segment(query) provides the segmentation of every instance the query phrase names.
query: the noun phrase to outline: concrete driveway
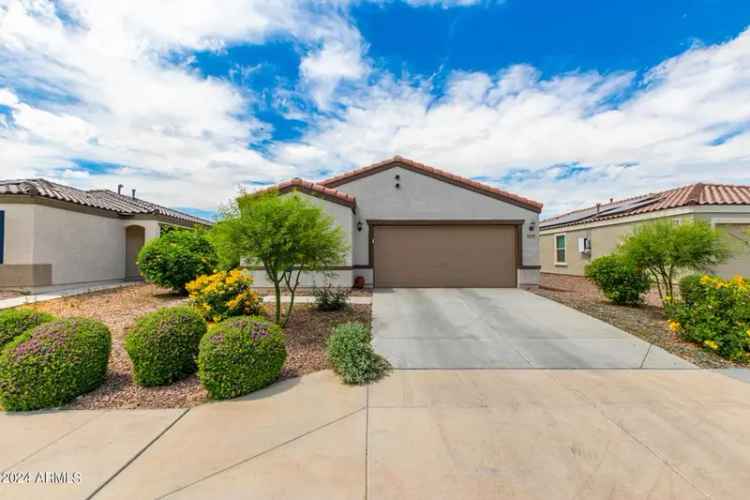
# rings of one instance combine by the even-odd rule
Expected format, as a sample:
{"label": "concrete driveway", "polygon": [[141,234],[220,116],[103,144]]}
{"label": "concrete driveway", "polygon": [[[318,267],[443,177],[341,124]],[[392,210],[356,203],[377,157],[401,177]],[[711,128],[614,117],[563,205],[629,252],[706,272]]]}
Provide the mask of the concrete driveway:
{"label": "concrete driveway", "polygon": [[249,397],[179,410],[58,411],[0,415],[0,498],[129,499],[238,499],[484,499],[507,498],[530,499],[745,499],[750,485],[750,384],[702,370],[400,370],[369,387],[346,387],[330,371],[282,381]]}
{"label": "concrete driveway", "polygon": [[383,289],[375,291],[373,299],[373,335],[375,348],[398,369],[512,368],[695,368],[692,364],[606,323],[543,297],[518,289]]}

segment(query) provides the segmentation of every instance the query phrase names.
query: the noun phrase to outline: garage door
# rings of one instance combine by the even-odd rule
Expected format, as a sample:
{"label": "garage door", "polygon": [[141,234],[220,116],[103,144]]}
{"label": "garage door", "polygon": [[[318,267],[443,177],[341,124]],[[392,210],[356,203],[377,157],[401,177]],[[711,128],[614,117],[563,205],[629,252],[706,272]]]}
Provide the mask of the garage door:
{"label": "garage door", "polygon": [[375,287],[516,287],[517,239],[517,228],[512,225],[472,225],[378,225],[374,227],[373,261]]}

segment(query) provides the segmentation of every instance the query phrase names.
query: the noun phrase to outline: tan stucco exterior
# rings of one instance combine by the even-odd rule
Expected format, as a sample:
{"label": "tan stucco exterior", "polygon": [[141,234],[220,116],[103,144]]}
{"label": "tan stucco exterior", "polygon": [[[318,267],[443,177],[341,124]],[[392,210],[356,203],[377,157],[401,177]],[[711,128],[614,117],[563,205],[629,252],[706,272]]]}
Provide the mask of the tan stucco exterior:
{"label": "tan stucco exterior", "polygon": [[160,235],[160,224],[159,220],[123,218],[105,211],[87,210],[72,206],[68,208],[61,204],[31,203],[27,201],[16,203],[4,201],[0,203],[0,210],[5,212],[4,260],[0,267],[0,288],[24,288],[118,280],[126,278],[126,228],[133,225],[141,227],[146,241]]}
{"label": "tan stucco exterior", "polygon": [[[607,223],[584,224],[552,229],[543,229],[540,234],[541,264],[543,273],[547,273],[583,276],[585,267],[592,259],[612,253],[624,238],[632,232],[637,225],[659,219],[704,220],[721,229],[725,229],[734,236],[732,244],[734,255],[728,262],[717,267],[711,271],[721,276],[727,278],[737,275],[750,276],[750,246],[737,239],[743,236],[745,228],[750,228],[750,211],[731,211],[722,206],[721,210],[708,208],[685,210],[665,214],[661,212],[645,217],[616,219]],[[556,263],[555,236],[566,235],[566,263]],[[578,238],[589,238],[591,242],[591,254],[583,254],[578,251]]]}
{"label": "tan stucco exterior", "polygon": [[[302,193],[297,194],[312,200],[324,208],[344,230],[345,237],[351,248],[341,269],[333,271],[332,283],[339,286],[351,286],[357,276],[363,276],[368,287],[374,283],[369,252],[371,232],[367,221],[378,220],[403,221],[407,220],[434,221],[459,220],[467,221],[498,220],[521,221],[521,267],[516,270],[518,286],[536,286],[539,282],[538,212],[507,202],[398,166],[394,167],[338,185],[334,189],[356,197],[356,207],[354,211],[350,207]],[[329,280],[325,277],[307,275],[303,280],[304,286],[319,285]],[[254,271],[256,286],[268,286],[269,282],[262,271]],[[361,230],[357,230],[357,224],[361,223]]]}

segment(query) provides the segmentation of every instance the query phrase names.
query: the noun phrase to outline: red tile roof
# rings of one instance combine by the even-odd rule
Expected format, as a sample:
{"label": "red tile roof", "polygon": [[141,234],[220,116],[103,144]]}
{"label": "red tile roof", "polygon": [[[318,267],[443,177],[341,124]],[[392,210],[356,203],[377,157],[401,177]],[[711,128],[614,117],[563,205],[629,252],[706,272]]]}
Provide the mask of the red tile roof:
{"label": "red tile roof", "polygon": [[536,212],[541,212],[543,204],[521,196],[460,176],[395,155],[393,158],[357,169],[319,182],[319,184],[330,188],[334,188],[355,180],[364,177],[398,166],[468,189],[504,201],[529,209]]}
{"label": "red tile roof", "polygon": [[297,190],[310,195],[318,197],[352,208],[356,207],[356,200],[354,196],[322,185],[323,184],[303,180],[299,178],[293,178],[270,187],[256,191],[252,194],[259,194],[273,190],[277,190],[281,193]]}
{"label": "red tile roof", "polygon": [[[540,228],[564,227],[598,221],[604,221],[634,215],[646,214],[663,210],[691,206],[722,205],[750,205],[750,185],[732,185],[697,183],[660,192],[648,194],[598,205],[598,212],[585,214],[594,210],[596,206],[589,207],[568,212],[545,220],[540,223]],[[618,206],[627,203],[633,203],[632,208],[612,214],[607,214]],[[574,218],[575,214],[581,214],[581,218]]]}

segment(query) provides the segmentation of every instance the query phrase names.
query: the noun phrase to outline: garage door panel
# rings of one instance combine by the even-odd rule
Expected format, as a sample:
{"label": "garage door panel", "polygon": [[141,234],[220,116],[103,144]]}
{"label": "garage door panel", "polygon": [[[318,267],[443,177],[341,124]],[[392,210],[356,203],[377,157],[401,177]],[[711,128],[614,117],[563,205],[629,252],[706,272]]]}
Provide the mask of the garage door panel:
{"label": "garage door panel", "polygon": [[516,227],[511,225],[405,225],[391,226],[375,226],[374,241],[374,263],[375,285],[379,287],[516,287]]}

